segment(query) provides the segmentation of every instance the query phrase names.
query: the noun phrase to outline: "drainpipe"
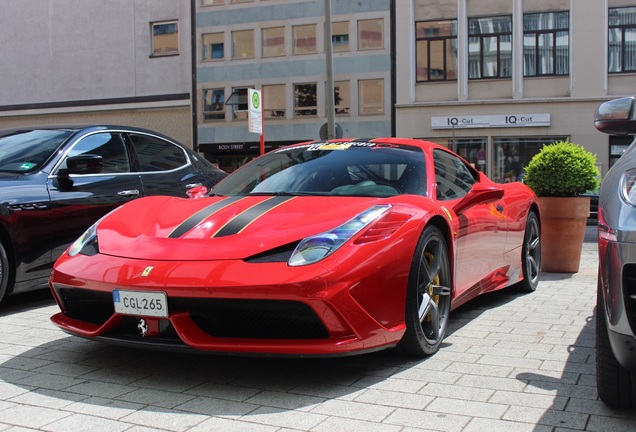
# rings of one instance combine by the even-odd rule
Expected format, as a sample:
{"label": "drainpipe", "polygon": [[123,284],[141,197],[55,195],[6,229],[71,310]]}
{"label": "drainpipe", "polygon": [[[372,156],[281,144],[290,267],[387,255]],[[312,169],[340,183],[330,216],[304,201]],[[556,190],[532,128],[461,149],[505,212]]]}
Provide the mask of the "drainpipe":
{"label": "drainpipe", "polygon": [[192,146],[194,151],[197,152],[199,147],[198,142],[198,130],[197,101],[197,64],[196,60],[197,56],[196,29],[196,0],[190,0],[190,19],[191,33],[190,37],[191,53],[191,94],[190,98],[191,102],[191,108]]}

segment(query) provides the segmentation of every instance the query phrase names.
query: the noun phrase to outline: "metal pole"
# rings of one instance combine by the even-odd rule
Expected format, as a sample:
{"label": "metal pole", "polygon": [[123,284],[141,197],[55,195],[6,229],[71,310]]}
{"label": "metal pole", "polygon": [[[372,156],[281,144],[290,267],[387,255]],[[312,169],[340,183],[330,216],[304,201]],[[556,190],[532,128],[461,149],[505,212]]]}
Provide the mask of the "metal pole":
{"label": "metal pole", "polygon": [[335,110],[334,91],[333,68],[332,22],[331,17],[331,0],[325,0],[325,42],[326,64],[326,105],[328,132],[327,138],[332,139],[336,138],[335,125]]}
{"label": "metal pole", "polygon": [[261,98],[260,102],[261,120],[261,131],[259,145],[259,151],[260,155],[264,155],[265,153],[265,130],[264,125],[265,127],[264,116],[264,92],[262,86],[261,87]]}
{"label": "metal pole", "polygon": [[198,133],[198,122],[197,107],[198,103],[197,74],[197,60],[196,21],[196,0],[191,0],[190,5],[190,24],[191,28],[190,41],[190,55],[191,85],[190,92],[191,114],[191,131],[192,147],[195,152],[199,152]]}

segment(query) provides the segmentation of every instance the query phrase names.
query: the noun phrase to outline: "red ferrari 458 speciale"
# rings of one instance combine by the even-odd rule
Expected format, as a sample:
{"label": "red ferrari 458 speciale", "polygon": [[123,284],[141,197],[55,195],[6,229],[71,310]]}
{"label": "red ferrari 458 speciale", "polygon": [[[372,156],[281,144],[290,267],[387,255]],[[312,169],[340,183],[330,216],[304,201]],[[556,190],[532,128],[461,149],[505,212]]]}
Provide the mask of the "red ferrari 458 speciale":
{"label": "red ferrari 458 speciale", "polygon": [[395,347],[405,354],[423,356],[437,351],[445,335],[451,310],[480,294],[515,285],[524,292],[537,289],[540,265],[540,220],[535,194],[522,183],[496,184],[456,154],[437,144],[414,139],[382,138],[306,142],[272,151],[246,164],[216,185],[209,193],[203,187],[189,191],[190,198],[144,197],[123,205],[94,224],[57,260],[49,283],[60,310],[51,320],[67,333],[106,342],[169,349],[192,349],[220,353],[296,356],[345,355]]}

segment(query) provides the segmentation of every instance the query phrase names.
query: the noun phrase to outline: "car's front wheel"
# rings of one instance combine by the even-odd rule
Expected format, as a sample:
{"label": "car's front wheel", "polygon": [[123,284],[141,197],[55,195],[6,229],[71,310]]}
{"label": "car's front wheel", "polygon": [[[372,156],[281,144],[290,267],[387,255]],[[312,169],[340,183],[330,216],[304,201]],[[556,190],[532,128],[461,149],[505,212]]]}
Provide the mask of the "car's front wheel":
{"label": "car's front wheel", "polygon": [[636,408],[636,392],[634,388],[636,384],[636,376],[622,366],[618,362],[613,353],[610,343],[606,319],[605,305],[602,291],[602,285],[599,278],[597,292],[596,323],[596,362],[597,388],[600,399],[608,406],[626,408]]}
{"label": "car's front wheel", "polygon": [[406,332],[397,347],[404,354],[420,356],[431,355],[438,350],[445,335],[450,314],[451,296],[451,273],[447,243],[441,231],[436,226],[428,226],[423,232],[419,240],[410,270],[409,281],[406,296],[405,312]]}

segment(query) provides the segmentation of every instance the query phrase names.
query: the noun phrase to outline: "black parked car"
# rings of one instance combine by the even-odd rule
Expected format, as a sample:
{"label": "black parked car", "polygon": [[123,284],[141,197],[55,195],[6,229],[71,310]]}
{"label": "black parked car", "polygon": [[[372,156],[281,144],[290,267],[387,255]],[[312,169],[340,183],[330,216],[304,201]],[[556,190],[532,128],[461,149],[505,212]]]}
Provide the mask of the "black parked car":
{"label": "black parked car", "polygon": [[[608,405],[627,408],[636,408],[636,203],[636,144],[633,142],[604,178],[600,189],[598,206],[599,266],[596,317],[596,345],[597,385],[600,399]],[[612,134],[636,134],[636,97],[614,99],[599,106],[595,116],[595,125],[598,130]]]}
{"label": "black parked car", "polygon": [[597,189],[595,190],[589,191],[585,193],[581,194],[581,196],[586,196],[590,198],[590,214],[587,220],[587,225],[597,225],[598,221],[598,212],[599,190]]}
{"label": "black parked car", "polygon": [[126,202],[143,196],[156,195],[186,196],[187,189],[202,185],[209,188],[225,177],[225,173],[188,148],[170,138],[148,130],[119,126],[93,125],[81,126],[24,127],[0,131],[0,301],[8,294],[45,287],[53,264],[62,252],[94,222],[109,211]]}

